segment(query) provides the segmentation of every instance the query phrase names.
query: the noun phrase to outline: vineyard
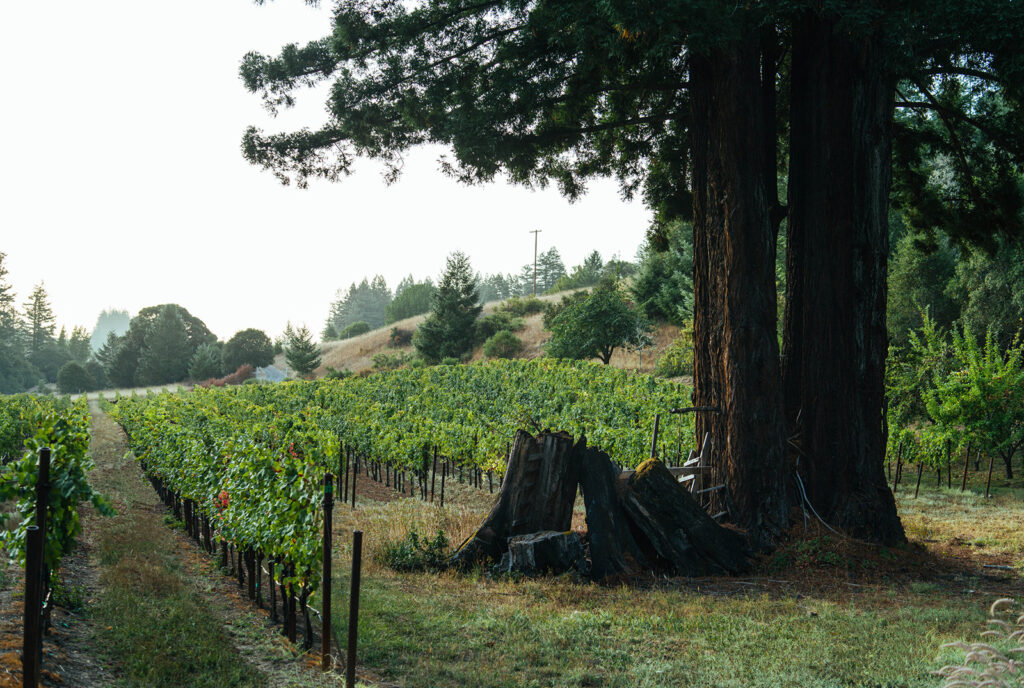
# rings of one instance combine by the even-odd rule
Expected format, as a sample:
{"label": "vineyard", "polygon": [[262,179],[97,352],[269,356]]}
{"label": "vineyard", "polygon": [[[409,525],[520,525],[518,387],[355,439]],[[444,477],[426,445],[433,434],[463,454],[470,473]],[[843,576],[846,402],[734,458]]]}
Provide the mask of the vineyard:
{"label": "vineyard", "polygon": [[[303,606],[320,582],[322,498],[324,476],[346,474],[351,461],[412,473],[423,485],[432,458],[438,454],[451,464],[502,474],[509,443],[518,428],[552,428],[587,436],[589,444],[604,449],[620,463],[634,466],[649,455],[655,415],[687,401],[689,390],[683,386],[594,364],[540,360],[492,362],[468,366],[443,366],[387,372],[367,378],[201,390],[184,395],[123,398],[111,405],[110,414],[124,427],[133,451],[158,489],[170,492],[201,520],[202,533],[249,555],[279,565],[279,583],[300,586]],[[659,434],[668,450],[680,454],[692,436],[692,426],[683,421],[664,424]]]}

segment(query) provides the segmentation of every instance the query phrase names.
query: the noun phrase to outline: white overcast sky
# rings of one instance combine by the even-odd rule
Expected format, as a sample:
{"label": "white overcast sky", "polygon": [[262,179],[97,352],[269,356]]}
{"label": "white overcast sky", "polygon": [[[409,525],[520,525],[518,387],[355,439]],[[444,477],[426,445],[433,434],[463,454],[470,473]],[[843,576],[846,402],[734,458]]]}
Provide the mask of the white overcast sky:
{"label": "white overcast sky", "polygon": [[458,249],[469,254],[477,271],[507,273],[532,260],[533,238],[527,230],[540,229],[540,250],[556,245],[568,267],[594,249],[631,260],[651,216],[640,202],[623,203],[613,181],[594,181],[586,198],[571,205],[554,190],[532,191],[502,183],[467,188],[438,172],[439,149],[419,149],[408,156],[404,175],[392,187],[383,183],[378,164],[360,161],[355,174],[335,184],[312,183],[307,191],[281,185],[269,173],[248,165],[240,155],[240,139],[247,125],[282,131],[323,121],[323,100],[312,92],[297,107],[273,120],[239,82],[238,65],[247,50],[275,53],[287,42],[301,43],[328,33],[330,2],[315,10],[298,0],[282,0],[258,7],[249,0],[74,0],[3,0],[0,4],[0,128],[3,143],[0,170],[0,244],[20,304],[39,280],[44,281],[60,325],[92,327],[101,309],[113,307],[135,311],[150,304],[181,303],[224,340],[244,327],[257,327],[275,336],[288,320],[320,330],[336,290],[364,277],[382,273],[392,288],[406,274],[437,277],[449,252]]}

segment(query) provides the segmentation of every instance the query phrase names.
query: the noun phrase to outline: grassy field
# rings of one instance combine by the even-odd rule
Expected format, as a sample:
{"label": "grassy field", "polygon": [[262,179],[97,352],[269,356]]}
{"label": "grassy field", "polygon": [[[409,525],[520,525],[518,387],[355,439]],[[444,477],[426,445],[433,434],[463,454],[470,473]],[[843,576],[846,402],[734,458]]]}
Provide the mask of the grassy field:
{"label": "grassy field", "polygon": [[[967,493],[925,486],[916,500],[902,486],[897,498],[911,544],[900,548],[875,547],[846,540],[821,529],[794,533],[789,544],[760,560],[750,578],[650,579],[631,587],[601,587],[563,577],[517,581],[491,579],[485,574],[397,574],[376,561],[383,544],[414,528],[422,535],[434,535],[440,527],[456,545],[485,516],[490,497],[458,486],[445,510],[413,500],[361,502],[354,513],[346,506],[336,506],[340,590],[347,590],[348,532],[357,527],[366,532],[360,634],[361,671],[367,681],[413,687],[474,686],[493,688],[517,686],[936,686],[940,681],[929,673],[960,658],[956,651],[940,649],[944,642],[978,637],[988,605],[998,596],[1020,594],[1024,537],[1024,490],[1000,488],[994,498],[986,501],[975,485]],[[346,595],[337,593],[336,634],[345,639]],[[1016,571],[984,568],[984,564],[1013,565]]]}

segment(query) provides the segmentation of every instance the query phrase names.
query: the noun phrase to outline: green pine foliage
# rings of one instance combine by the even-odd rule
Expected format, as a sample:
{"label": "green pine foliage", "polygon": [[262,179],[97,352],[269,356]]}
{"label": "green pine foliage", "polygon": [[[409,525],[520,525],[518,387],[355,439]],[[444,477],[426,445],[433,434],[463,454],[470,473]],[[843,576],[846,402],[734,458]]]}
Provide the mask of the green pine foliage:
{"label": "green pine foliage", "polygon": [[61,367],[57,377],[57,387],[60,392],[66,394],[72,394],[90,391],[97,388],[97,382],[89,371],[80,363],[76,361],[69,361]]}
{"label": "green pine foliage", "polygon": [[364,321],[358,321],[350,324],[341,331],[338,338],[344,340],[370,332],[373,329],[370,324]]}
{"label": "green pine foliage", "polygon": [[431,313],[416,331],[413,342],[418,353],[428,361],[436,362],[448,358],[458,358],[472,350],[475,344],[475,322],[482,309],[480,302],[476,279],[467,256],[459,251],[448,256],[445,272],[440,278]]}
{"label": "green pine foliage", "polygon": [[436,289],[429,279],[421,283],[414,283],[406,285],[396,295],[386,308],[386,325],[414,316],[429,312],[432,306]]}
{"label": "green pine foliage", "polygon": [[312,336],[307,327],[303,326],[291,332],[285,351],[286,360],[288,364],[299,376],[304,377],[309,376],[321,364],[322,358],[321,350],[318,344],[314,342]]}
{"label": "green pine foliage", "polygon": [[221,348],[217,343],[202,344],[196,351],[189,363],[188,373],[190,378],[195,381],[202,381],[220,377],[224,371]]}
{"label": "green pine foliage", "polygon": [[146,333],[144,339],[144,348],[140,355],[136,379],[138,383],[146,385],[163,384],[183,380],[187,377],[189,363],[194,353],[189,341],[185,323],[175,308],[170,305],[165,305]]}

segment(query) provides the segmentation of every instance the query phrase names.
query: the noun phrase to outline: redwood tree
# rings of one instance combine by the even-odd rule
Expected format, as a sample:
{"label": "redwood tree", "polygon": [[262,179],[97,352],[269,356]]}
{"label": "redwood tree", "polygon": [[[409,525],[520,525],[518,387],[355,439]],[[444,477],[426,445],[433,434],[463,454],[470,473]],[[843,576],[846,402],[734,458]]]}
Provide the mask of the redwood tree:
{"label": "redwood tree", "polygon": [[[1021,135],[1017,44],[1024,35],[1024,10],[1010,0],[919,4],[856,0],[739,3],[714,0],[635,0],[594,3],[583,0],[424,0],[414,6],[399,0],[343,0],[336,7],[332,35],[304,46],[285,46],[280,56],[246,55],[242,78],[272,108],[290,106],[298,87],[332,79],[328,122],[320,130],[265,135],[251,128],[243,139],[244,155],[284,180],[339,179],[358,154],[382,159],[397,175],[402,152],[422,142],[444,143],[453,153],[444,170],[465,182],[486,181],[501,173],[525,185],[555,182],[570,198],[580,194],[591,175],[615,175],[627,195],[642,192],[660,224],[679,218],[694,220],[696,399],[721,411],[700,417],[697,428],[711,433],[741,521],[759,545],[771,541],[786,526],[795,466],[822,516],[865,538],[889,542],[904,536],[881,476],[887,227],[891,166],[896,161],[894,197],[916,229],[952,228],[967,240],[983,240],[990,228],[1015,231],[1022,196],[1015,184]],[[788,288],[782,373],[776,337],[773,265],[777,230],[788,210]],[[777,178],[789,170],[788,209],[778,203]],[[911,115],[893,115],[894,104]]]}

